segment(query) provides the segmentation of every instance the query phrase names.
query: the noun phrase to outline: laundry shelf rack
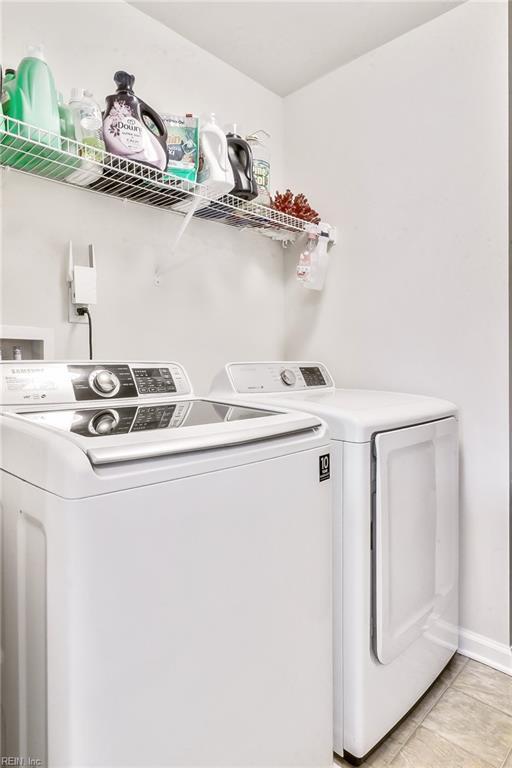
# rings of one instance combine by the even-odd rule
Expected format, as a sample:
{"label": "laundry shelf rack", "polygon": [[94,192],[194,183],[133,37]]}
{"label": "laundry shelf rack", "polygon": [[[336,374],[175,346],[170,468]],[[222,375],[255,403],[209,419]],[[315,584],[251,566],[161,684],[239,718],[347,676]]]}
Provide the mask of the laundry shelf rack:
{"label": "laundry shelf rack", "polygon": [[[259,204],[247,202],[228,194],[219,199],[214,199],[207,184],[197,184],[168,175],[137,162],[123,158],[27,124],[0,114],[0,166],[93,192],[183,215],[193,210],[193,215],[197,218],[213,221],[241,229],[252,229],[282,241],[294,240],[296,236],[306,230],[307,225],[305,221]],[[77,172],[85,172],[92,180],[86,187],[75,182]]]}

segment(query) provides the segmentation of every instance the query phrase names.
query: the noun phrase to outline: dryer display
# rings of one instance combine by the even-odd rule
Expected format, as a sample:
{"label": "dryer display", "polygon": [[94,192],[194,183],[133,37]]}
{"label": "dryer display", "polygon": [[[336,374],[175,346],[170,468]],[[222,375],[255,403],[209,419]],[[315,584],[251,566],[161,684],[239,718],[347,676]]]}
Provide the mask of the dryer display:
{"label": "dryer display", "polygon": [[304,379],[306,386],[321,386],[326,385],[325,379],[319,367],[300,367],[300,370]]}

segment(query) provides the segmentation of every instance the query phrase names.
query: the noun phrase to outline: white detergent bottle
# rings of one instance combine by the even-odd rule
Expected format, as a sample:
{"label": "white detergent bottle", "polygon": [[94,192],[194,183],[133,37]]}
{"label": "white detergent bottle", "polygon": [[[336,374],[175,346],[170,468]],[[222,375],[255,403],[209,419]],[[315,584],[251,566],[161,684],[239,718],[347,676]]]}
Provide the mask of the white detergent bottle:
{"label": "white detergent bottle", "polygon": [[198,176],[198,183],[207,185],[209,198],[217,199],[230,192],[234,186],[234,178],[228,155],[228,145],[226,136],[221,128],[217,125],[214,114],[210,114],[202,126],[200,133],[200,158]]}

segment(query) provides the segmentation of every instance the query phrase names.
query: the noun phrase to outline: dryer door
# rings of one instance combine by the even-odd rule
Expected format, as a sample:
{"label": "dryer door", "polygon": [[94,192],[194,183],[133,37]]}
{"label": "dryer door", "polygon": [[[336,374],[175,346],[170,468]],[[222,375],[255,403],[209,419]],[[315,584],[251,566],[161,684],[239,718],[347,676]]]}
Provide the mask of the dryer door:
{"label": "dryer door", "polygon": [[374,649],[379,662],[389,664],[423,633],[435,631],[436,619],[442,616],[445,603],[452,598],[457,586],[458,460],[457,423],[455,417],[379,434],[375,437],[376,481],[374,505]]}

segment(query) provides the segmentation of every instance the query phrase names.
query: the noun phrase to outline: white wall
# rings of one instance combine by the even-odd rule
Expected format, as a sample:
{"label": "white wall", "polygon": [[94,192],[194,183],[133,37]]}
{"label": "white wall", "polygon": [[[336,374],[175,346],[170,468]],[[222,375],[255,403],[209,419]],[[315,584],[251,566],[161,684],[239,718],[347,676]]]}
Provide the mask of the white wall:
{"label": "white wall", "polygon": [[[95,352],[97,357],[166,358],[181,360],[189,370],[197,389],[206,388],[213,373],[229,358],[280,356],[283,324],[283,263],[281,247],[264,238],[206,222],[192,222],[176,258],[190,257],[170,272],[159,289],[152,284],[155,259],[164,255],[182,220],[176,215],[148,209],[8,172],[3,174],[2,283],[2,323],[54,327],[57,358],[87,357],[86,328],[67,323],[67,295],[65,283],[66,242],[71,239],[84,260],[89,241],[97,247],[99,303],[94,310]],[[214,111],[221,123],[237,121],[242,132],[264,127],[272,134],[273,184],[280,185],[283,129],[282,99],[126,3],[21,3],[3,3],[2,64],[15,67],[29,43],[42,41],[58,88],[68,95],[72,86],[91,88],[99,102],[114,90],[113,73],[123,67],[136,75],[135,92],[159,111],[200,113]]]}
{"label": "white wall", "polygon": [[295,259],[287,257],[286,356],[325,359],[341,386],[368,387],[426,393],[453,400],[460,406],[462,441],[461,579],[462,587],[461,615],[463,628],[504,645],[500,650],[505,653],[509,642],[508,505],[508,209],[507,4],[469,2],[349,64],[286,99],[286,179],[293,189],[304,190],[326,220],[340,226],[340,244],[333,253],[327,288],[323,294],[304,291],[294,280]]}

